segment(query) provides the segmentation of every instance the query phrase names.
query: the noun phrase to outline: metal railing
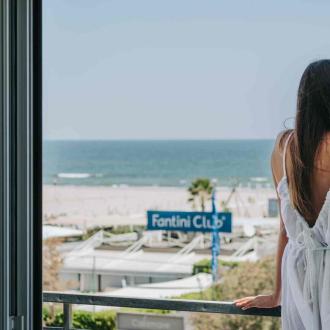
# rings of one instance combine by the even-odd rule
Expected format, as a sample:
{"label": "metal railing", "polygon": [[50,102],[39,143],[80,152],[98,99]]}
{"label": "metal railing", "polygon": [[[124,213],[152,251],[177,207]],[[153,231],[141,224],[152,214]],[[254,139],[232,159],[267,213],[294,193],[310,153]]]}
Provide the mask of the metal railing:
{"label": "metal railing", "polygon": [[150,309],[167,310],[180,311],[227,314],[242,315],[267,316],[274,317],[280,317],[281,313],[280,307],[265,309],[252,308],[244,311],[236,306],[231,302],[221,302],[197,300],[160,299],[139,298],[119,297],[103,296],[83,294],[72,294],[56,292],[43,292],[43,301],[46,303],[59,303],[63,305],[64,325],[63,327],[47,327],[43,329],[62,330],[72,330],[72,305],[81,305],[104,306],[136,308]]}

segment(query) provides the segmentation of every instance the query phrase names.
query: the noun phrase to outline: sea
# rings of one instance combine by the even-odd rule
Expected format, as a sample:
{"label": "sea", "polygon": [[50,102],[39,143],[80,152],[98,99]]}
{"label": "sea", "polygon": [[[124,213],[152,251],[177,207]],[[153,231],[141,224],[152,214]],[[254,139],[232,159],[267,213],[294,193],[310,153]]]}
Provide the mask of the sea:
{"label": "sea", "polygon": [[44,140],[43,145],[43,184],[103,186],[188,186],[195,178],[210,178],[217,186],[232,186],[237,184],[243,186],[258,184],[270,184],[272,180],[270,165],[270,158],[274,142],[273,140],[165,140],[81,140],[77,141],[51,140]]}

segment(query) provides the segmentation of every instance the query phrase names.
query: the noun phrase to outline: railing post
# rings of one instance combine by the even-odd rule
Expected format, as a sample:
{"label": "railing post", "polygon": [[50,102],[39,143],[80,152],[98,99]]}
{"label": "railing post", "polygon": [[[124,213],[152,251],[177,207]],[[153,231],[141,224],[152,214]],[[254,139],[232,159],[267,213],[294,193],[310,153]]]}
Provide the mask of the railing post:
{"label": "railing post", "polygon": [[68,330],[72,329],[72,305],[67,303],[64,303],[63,305],[64,323],[64,330]]}

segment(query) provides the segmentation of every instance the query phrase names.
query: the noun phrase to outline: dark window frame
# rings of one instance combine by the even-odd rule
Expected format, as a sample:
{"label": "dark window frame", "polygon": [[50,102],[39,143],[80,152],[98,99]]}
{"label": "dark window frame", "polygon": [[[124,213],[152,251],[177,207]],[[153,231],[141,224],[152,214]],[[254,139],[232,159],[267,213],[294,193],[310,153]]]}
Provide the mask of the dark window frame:
{"label": "dark window frame", "polygon": [[0,180],[0,280],[0,329],[41,329],[42,323],[42,189],[42,36],[42,5],[41,0],[2,0],[0,6],[0,159],[1,163]]}

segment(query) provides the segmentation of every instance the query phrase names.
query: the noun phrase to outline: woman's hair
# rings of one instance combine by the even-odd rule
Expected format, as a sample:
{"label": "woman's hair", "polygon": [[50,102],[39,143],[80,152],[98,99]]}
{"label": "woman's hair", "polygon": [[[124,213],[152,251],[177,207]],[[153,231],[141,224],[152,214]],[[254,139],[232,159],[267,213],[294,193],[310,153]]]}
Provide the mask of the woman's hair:
{"label": "woman's hair", "polygon": [[290,153],[292,164],[292,171],[288,174],[288,179],[290,187],[290,195],[293,205],[311,226],[317,215],[312,203],[312,184],[311,180],[316,156],[319,149],[320,143],[326,132],[330,132],[330,60],[321,60],[312,63],[306,68],[302,76],[298,90],[297,109],[293,138],[290,144]]}

